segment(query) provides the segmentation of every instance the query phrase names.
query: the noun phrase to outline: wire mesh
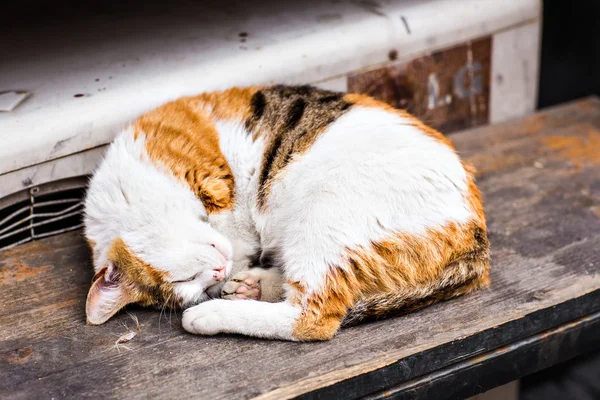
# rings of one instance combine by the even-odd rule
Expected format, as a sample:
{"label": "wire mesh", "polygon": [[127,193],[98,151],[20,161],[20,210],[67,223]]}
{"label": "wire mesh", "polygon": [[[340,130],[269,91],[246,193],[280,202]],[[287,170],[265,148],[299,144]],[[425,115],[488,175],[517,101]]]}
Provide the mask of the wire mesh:
{"label": "wire mesh", "polygon": [[38,239],[77,229],[82,228],[84,187],[65,190],[59,190],[49,193],[40,194],[39,187],[29,189],[29,199],[8,206],[0,210],[0,250],[9,248]]}

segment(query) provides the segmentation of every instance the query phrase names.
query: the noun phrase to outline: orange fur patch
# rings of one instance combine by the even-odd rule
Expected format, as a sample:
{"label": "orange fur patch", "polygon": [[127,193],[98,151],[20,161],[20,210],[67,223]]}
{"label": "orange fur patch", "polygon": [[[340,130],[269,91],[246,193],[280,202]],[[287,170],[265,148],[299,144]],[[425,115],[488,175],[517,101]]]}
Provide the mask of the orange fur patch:
{"label": "orange fur patch", "polygon": [[438,301],[458,296],[488,285],[489,247],[484,227],[474,222],[465,225],[451,224],[443,228],[432,230],[422,236],[395,234],[387,240],[373,243],[369,248],[349,249],[341,266],[332,267],[321,289],[302,299],[303,313],[296,323],[293,334],[298,340],[323,340],[331,338],[338,330],[345,318],[350,323],[373,317],[382,317],[394,312],[415,310]]}
{"label": "orange fur patch", "polygon": [[146,135],[146,149],[150,158],[163,164],[179,179],[187,183],[206,207],[208,213],[231,209],[234,203],[234,179],[227,161],[221,151],[219,144],[219,136],[214,123],[219,120],[232,120],[242,122],[248,118],[250,111],[250,100],[259,87],[248,87],[246,88],[232,88],[225,91],[204,93],[195,97],[182,98],[164,105],[140,117],[134,124],[135,136]]}
{"label": "orange fur patch", "polygon": [[130,302],[134,302],[146,306],[163,306],[165,302],[169,299],[170,306],[175,304],[172,298],[173,288],[171,284],[165,280],[168,278],[168,273],[156,269],[139,259],[127,246],[121,238],[117,238],[112,242],[108,252],[108,259],[112,262],[116,269],[118,274],[116,280],[127,288],[131,296]]}
{"label": "orange fur patch", "polygon": [[247,120],[250,114],[251,108],[251,98],[261,87],[255,86],[253,87],[243,87],[245,88],[234,87],[224,91],[219,91],[204,93],[190,99],[190,103],[199,109],[205,109],[214,120],[230,120],[240,122]]}
{"label": "orange fur patch", "polygon": [[100,269],[93,277],[86,303],[87,324],[102,324],[128,304],[135,303],[145,306],[169,307],[176,308],[179,300],[173,296],[173,286],[164,279],[168,277],[168,273],[157,270],[142,261],[131,252],[121,238],[116,238],[110,245],[107,256],[113,267],[109,270],[108,264]]}
{"label": "orange fur patch", "polygon": [[187,183],[202,202],[209,213],[222,211],[233,207],[234,199],[234,180],[229,166],[220,149],[218,134],[213,123],[206,113],[196,107],[187,97],[167,104],[140,117],[134,125],[136,137],[143,133],[146,137],[146,149],[151,159],[160,162],[179,179]]}
{"label": "orange fur patch", "polygon": [[462,162],[463,167],[467,173],[467,179],[468,195],[466,199],[469,206],[471,210],[475,215],[476,219],[476,223],[481,226],[485,227],[486,225],[485,215],[483,205],[483,198],[481,193],[476,185],[476,181],[475,177],[477,172],[474,166],[466,162]]}

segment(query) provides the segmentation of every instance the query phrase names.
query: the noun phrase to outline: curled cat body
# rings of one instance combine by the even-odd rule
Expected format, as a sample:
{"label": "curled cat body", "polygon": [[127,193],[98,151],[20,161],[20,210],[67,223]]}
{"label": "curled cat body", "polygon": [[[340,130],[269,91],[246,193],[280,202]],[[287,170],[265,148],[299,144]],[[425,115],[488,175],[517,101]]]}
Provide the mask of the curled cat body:
{"label": "curled cat body", "polygon": [[85,233],[93,252],[95,274],[85,307],[89,324],[102,324],[129,302],[158,307],[185,308],[182,324],[187,331],[199,334],[234,333],[266,338],[303,341],[331,339],[342,325],[399,312],[407,312],[487,286],[489,282],[489,246],[481,196],[475,184],[473,168],[460,160],[449,140],[409,114],[362,95],[331,92],[309,86],[277,86],[236,88],[178,99],[143,115],[115,139],[91,180],[85,203]]}

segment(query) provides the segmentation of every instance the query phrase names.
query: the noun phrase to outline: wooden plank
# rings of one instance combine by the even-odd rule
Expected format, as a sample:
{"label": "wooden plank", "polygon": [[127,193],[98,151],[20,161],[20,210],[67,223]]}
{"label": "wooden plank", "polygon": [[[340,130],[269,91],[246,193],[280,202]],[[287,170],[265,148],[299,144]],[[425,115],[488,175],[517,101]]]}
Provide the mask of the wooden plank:
{"label": "wooden plank", "polygon": [[115,347],[116,339],[134,324],[125,312],[99,328],[85,326],[84,303],[92,272],[87,248],[77,232],[56,236],[0,253],[0,398],[70,398],[93,397],[124,398],[193,396],[215,399],[260,397],[278,399],[302,396],[309,398],[364,396],[399,385],[593,313],[600,311],[600,190],[600,159],[595,149],[600,137],[600,100],[589,99],[547,111],[539,116],[453,135],[459,150],[483,171],[478,180],[485,197],[493,254],[492,285],[489,289],[410,314],[342,330],[332,341],[323,343],[294,343],[260,340],[235,336],[201,337],[186,334],[181,328],[177,315],[132,307],[128,309],[141,322],[141,332],[125,347]]}
{"label": "wooden plank", "polygon": [[600,329],[600,311],[564,325],[538,334],[510,345],[501,347],[483,355],[475,357],[384,391],[367,397],[368,400],[390,399],[401,400],[430,398],[441,399],[462,399],[472,395],[474,390],[472,383],[477,382],[475,389],[482,392],[567,360],[576,355],[592,352],[600,348],[598,333]]}
{"label": "wooden plank", "polygon": [[[483,370],[489,367],[488,363],[495,360],[497,347],[518,347],[520,342],[527,342],[537,335],[543,334],[544,326],[558,326],[559,334],[563,325],[569,323],[574,315],[587,315],[600,308],[600,293],[594,292],[556,306],[544,309],[528,314],[523,318],[516,319],[497,327],[490,328],[467,337],[460,337],[451,342],[410,355],[386,366],[297,397],[301,399],[313,399],[334,398],[353,399],[371,395],[375,397],[400,396],[417,389],[422,393],[432,389],[432,399],[440,400],[449,399],[463,399],[525,375],[507,375],[501,376],[494,372],[494,380],[490,379],[485,382],[477,380],[472,375],[470,380],[463,374],[472,369],[474,363]],[[463,375],[456,381],[462,380],[459,395],[445,386],[447,382],[438,378],[450,379],[458,375]],[[569,357],[577,356],[580,344],[574,341],[573,345],[578,345]],[[484,346],[488,349],[495,349],[488,352],[483,351]],[[395,387],[393,382],[399,382]]]}

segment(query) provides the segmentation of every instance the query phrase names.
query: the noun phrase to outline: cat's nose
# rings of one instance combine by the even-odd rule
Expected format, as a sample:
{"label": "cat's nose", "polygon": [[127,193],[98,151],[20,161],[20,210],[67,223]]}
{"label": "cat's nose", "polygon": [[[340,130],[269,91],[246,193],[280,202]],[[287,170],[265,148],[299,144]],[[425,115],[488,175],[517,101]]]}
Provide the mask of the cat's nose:
{"label": "cat's nose", "polygon": [[214,271],[213,276],[214,279],[219,282],[225,279],[225,276],[226,272],[224,267],[217,267],[219,268],[214,268],[213,271]]}

